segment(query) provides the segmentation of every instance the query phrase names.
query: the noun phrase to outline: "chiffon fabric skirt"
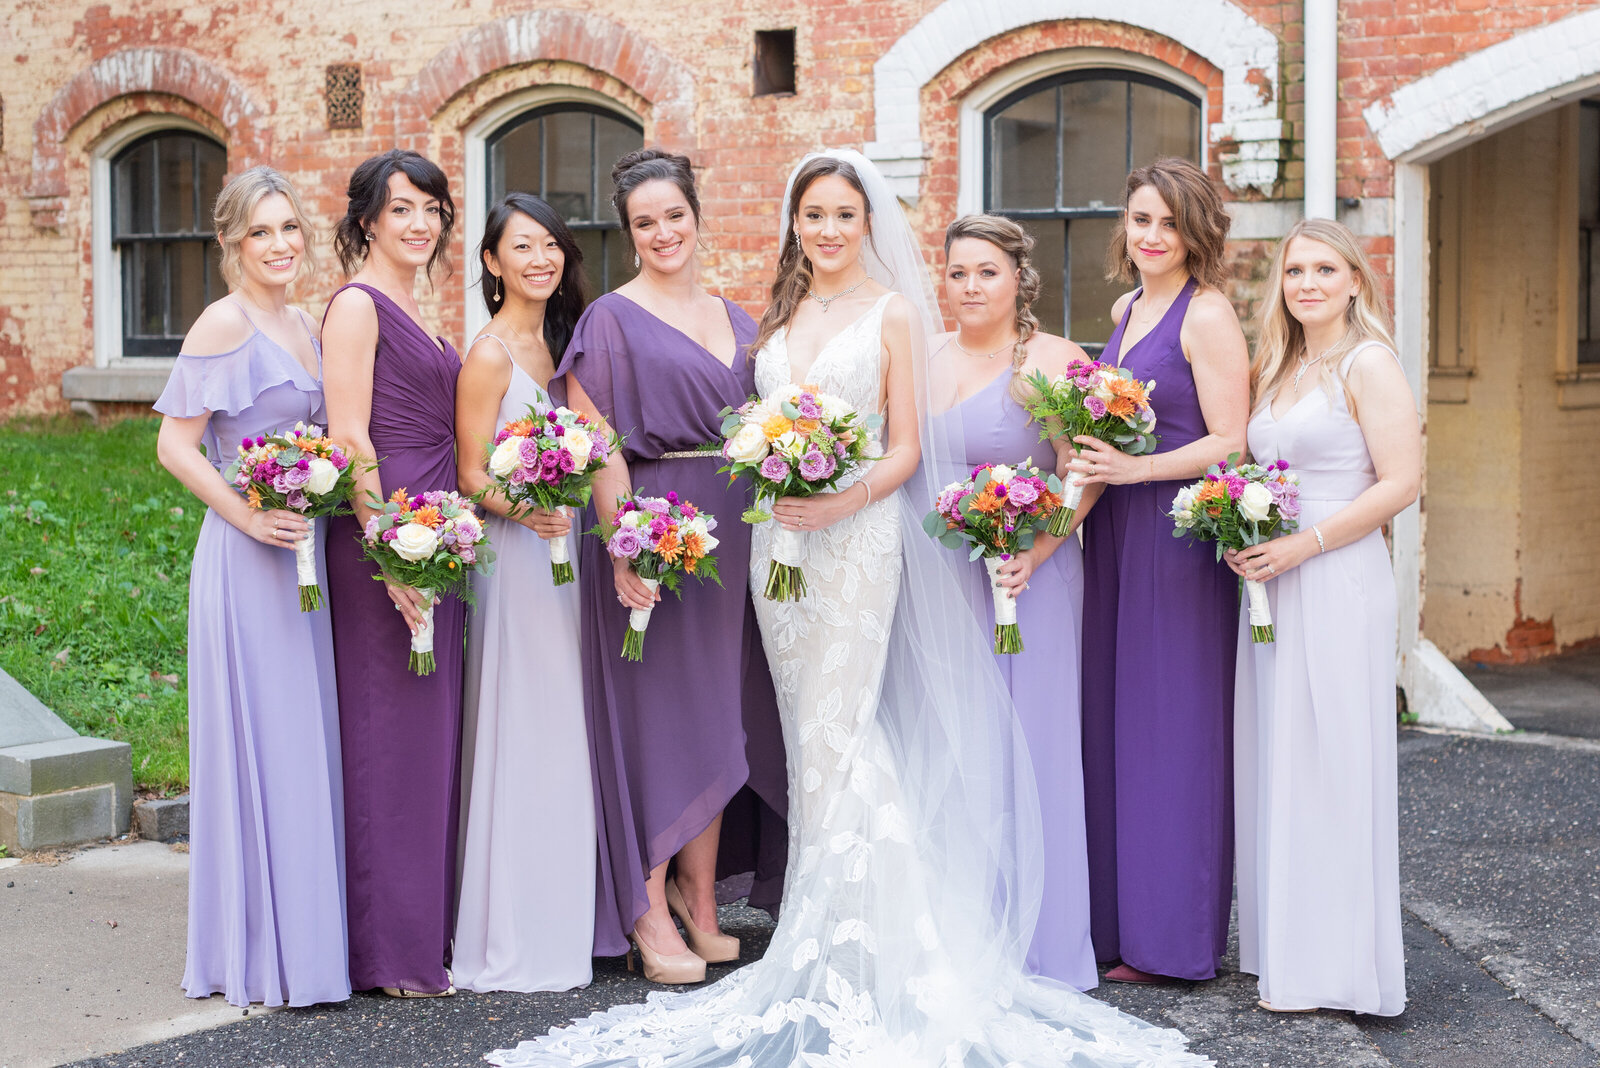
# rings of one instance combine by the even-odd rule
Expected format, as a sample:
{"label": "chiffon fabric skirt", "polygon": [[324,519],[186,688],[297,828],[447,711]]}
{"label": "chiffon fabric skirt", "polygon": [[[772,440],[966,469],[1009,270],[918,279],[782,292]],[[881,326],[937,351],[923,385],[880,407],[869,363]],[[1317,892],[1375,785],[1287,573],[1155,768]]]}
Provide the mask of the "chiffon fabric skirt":
{"label": "chiffon fabric skirt", "polygon": [[[183,986],[190,998],[222,992],[233,1005],[301,1006],[348,999],[340,746],[328,612],[300,612],[294,553],[260,544],[208,510],[198,537],[190,580],[189,655],[191,817],[188,951]],[[319,545],[318,576],[325,589],[327,580]],[[326,522],[318,522],[317,538],[325,541]]]}
{"label": "chiffon fabric skirt", "polygon": [[[1259,976],[1262,999],[1282,1009],[1322,1007],[1388,1016],[1402,1012],[1405,1000],[1398,866],[1395,670],[1396,602],[1390,561],[1382,535],[1375,531],[1356,543],[1316,556],[1266,584],[1276,632],[1274,644],[1251,644],[1247,613],[1241,611],[1235,729],[1237,843],[1241,970]],[[1304,501],[1300,530],[1326,519],[1349,501]]]}

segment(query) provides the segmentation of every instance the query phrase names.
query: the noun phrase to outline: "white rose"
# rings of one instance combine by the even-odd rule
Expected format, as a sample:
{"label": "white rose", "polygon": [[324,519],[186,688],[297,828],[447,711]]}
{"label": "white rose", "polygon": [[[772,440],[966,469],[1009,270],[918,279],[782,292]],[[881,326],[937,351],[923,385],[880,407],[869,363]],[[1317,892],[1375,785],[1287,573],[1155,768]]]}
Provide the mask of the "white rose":
{"label": "white rose", "polygon": [[755,463],[764,458],[769,451],[765,436],[759,425],[747,424],[742,425],[728,443],[728,457],[736,462]]}
{"label": "white rose", "polygon": [[688,529],[701,537],[706,554],[712,552],[719,543],[718,539],[709,532],[709,525],[703,516],[697,516],[687,524]]}
{"label": "white rose", "polygon": [[417,523],[407,523],[399,528],[397,535],[391,543],[396,553],[406,560],[413,562],[424,560],[432,555],[438,543],[438,535],[431,527]]}
{"label": "white rose", "polygon": [[1189,517],[1192,513],[1196,498],[1196,493],[1193,488],[1185,486],[1175,495],[1170,514],[1175,518],[1183,519]]}
{"label": "white rose", "polygon": [[831,422],[844,417],[852,411],[851,407],[841,398],[836,395],[824,393],[816,397],[822,410],[824,419]]}
{"label": "white rose", "polygon": [[586,464],[590,458],[592,447],[591,438],[587,431],[575,427],[566,430],[561,439],[562,445],[573,457],[579,466]]}
{"label": "white rose", "polygon": [[1238,500],[1238,506],[1241,513],[1245,518],[1253,522],[1261,522],[1268,519],[1273,501],[1270,491],[1260,483],[1252,482],[1245,487]]}
{"label": "white rose", "polygon": [[1008,484],[1015,476],[1015,471],[1012,467],[1004,465],[995,465],[989,472],[991,481],[1004,484]]}
{"label": "white rose", "polygon": [[1107,403],[1114,399],[1114,394],[1106,383],[1103,376],[1096,386],[1089,392],[1094,396]]}
{"label": "white rose", "polygon": [[623,513],[617,520],[618,525],[623,527],[636,528],[645,525],[647,513],[636,510]]}
{"label": "white rose", "polygon": [[306,490],[313,494],[320,495],[330,492],[336,484],[340,475],[339,469],[325,458],[316,457],[309,460]]}
{"label": "white rose", "polygon": [[797,458],[806,450],[807,440],[791,430],[779,436],[773,443],[773,447],[779,454],[789,458]]}
{"label": "white rose", "polygon": [[496,478],[506,478],[521,465],[520,451],[525,438],[514,435],[508,437],[494,449],[488,462],[488,472]]}

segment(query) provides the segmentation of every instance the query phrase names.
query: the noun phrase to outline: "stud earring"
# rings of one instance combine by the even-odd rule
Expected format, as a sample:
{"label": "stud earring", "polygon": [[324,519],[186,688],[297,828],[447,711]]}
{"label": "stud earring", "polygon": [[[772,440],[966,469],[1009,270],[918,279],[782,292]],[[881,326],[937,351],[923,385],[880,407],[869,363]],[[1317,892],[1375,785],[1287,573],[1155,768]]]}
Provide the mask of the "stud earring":
{"label": "stud earring", "polygon": [[366,240],[369,244],[373,239],[373,235],[370,231],[364,234]]}

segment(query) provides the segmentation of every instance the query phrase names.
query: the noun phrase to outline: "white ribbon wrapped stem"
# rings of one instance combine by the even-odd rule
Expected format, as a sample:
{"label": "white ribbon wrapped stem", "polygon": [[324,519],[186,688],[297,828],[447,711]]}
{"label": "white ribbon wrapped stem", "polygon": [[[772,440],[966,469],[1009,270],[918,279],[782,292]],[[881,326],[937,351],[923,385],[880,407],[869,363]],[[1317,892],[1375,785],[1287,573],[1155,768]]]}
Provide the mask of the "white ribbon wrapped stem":
{"label": "white ribbon wrapped stem", "polygon": [[1017,605],[1015,600],[1000,583],[999,569],[1006,561],[998,557],[984,557],[983,561],[989,575],[996,626],[1016,624],[1017,620]]}
{"label": "white ribbon wrapped stem", "polygon": [[566,564],[570,562],[569,535],[560,535],[549,540],[549,546],[550,558],[552,565]]}
{"label": "white ribbon wrapped stem", "polygon": [[411,651],[420,654],[433,652],[434,634],[434,590],[418,588],[418,593],[422,595],[425,601],[423,612],[423,620],[411,638]]}
{"label": "white ribbon wrapped stem", "polygon": [[1070,476],[1064,484],[1062,498],[1062,507],[1075,511],[1081,502],[1085,488],[1076,481],[1076,476]]}
{"label": "white ribbon wrapped stem", "polygon": [[1250,624],[1254,627],[1266,627],[1272,624],[1270,605],[1264,584],[1255,580],[1245,579],[1245,586],[1248,600]]}
{"label": "white ribbon wrapped stem", "polygon": [[[649,607],[630,609],[629,629],[642,633],[646,631],[653,608],[653,604]],[[640,580],[653,594],[660,585],[660,580],[640,576]]]}
{"label": "white ribbon wrapped stem", "polygon": [[774,563],[791,566],[799,566],[803,563],[804,549],[804,533],[779,526],[775,530],[771,550],[771,557]]}
{"label": "white ribbon wrapped stem", "polygon": [[308,529],[304,537],[295,543],[294,549],[296,561],[297,577],[297,584],[302,587],[319,585],[316,570],[316,518],[307,516]]}

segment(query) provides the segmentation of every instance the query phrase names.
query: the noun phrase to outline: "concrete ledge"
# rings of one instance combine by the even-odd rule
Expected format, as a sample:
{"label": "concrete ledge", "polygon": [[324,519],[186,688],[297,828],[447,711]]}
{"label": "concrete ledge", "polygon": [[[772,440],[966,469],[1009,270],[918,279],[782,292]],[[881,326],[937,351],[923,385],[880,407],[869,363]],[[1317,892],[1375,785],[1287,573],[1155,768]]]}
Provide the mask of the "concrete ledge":
{"label": "concrete ledge", "polygon": [[1400,655],[1399,681],[1406,694],[1408,707],[1423,725],[1486,733],[1508,732],[1516,729],[1431,641],[1422,638],[1416,647]]}
{"label": "concrete ledge", "polygon": [[[0,671],[0,749],[44,741],[77,738],[76,733],[62,721],[31,693],[7,673]],[[0,790],[9,790],[9,787],[0,786]]]}
{"label": "concrete ledge", "polygon": [[140,838],[153,841],[167,841],[189,834],[189,796],[185,795],[177,798],[139,802],[134,807],[134,818]]}
{"label": "concrete ledge", "polygon": [[119,833],[115,790],[109,783],[88,788],[30,797],[0,792],[0,840],[10,848],[25,850],[44,849],[112,837]]}
{"label": "concrete ledge", "polygon": [[103,402],[152,402],[158,399],[170,376],[172,360],[163,358],[151,358],[151,366],[75,367],[64,372],[62,378],[62,393],[64,398],[70,401]]}

